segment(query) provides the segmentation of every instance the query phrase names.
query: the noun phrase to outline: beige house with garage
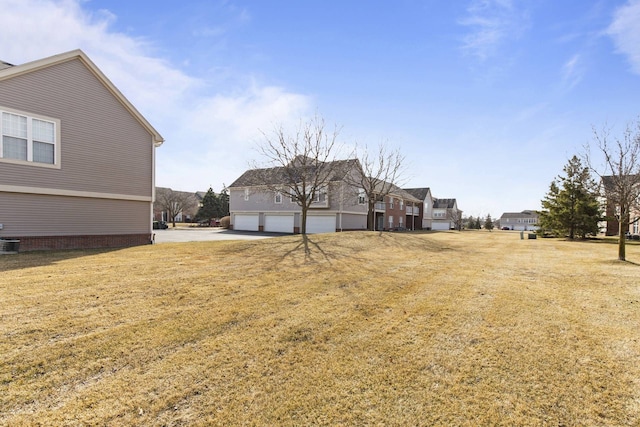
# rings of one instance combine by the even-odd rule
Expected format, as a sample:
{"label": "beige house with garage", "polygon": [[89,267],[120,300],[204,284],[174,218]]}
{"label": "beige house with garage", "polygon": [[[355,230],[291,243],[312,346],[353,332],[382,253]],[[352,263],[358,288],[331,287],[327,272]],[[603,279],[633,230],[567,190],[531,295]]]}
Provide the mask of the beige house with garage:
{"label": "beige house with garage", "polygon": [[[287,178],[282,168],[248,170],[229,186],[230,220],[232,229],[237,230],[288,233],[299,233],[301,228],[301,208],[297,202],[284,191],[274,191],[273,188],[279,184],[285,185]],[[320,192],[316,194],[308,212],[306,228],[308,234],[353,230],[366,230],[368,209],[366,200],[359,189],[348,183],[347,174],[354,173],[361,173],[361,167],[356,159],[333,161],[330,167],[333,172],[327,183]]]}
{"label": "beige house with garage", "polygon": [[163,138],[82,51],[77,50],[20,65],[0,61],[0,240],[20,240],[20,250],[114,247],[146,244],[152,241],[152,220],[155,183],[155,149],[163,143]]}

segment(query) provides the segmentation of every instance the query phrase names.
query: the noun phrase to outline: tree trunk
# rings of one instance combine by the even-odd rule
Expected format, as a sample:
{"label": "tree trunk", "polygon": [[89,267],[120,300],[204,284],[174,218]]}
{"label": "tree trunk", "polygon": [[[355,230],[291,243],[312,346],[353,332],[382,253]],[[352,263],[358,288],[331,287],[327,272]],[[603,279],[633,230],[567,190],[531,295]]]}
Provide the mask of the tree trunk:
{"label": "tree trunk", "polygon": [[618,259],[622,261],[626,261],[626,238],[625,231],[628,226],[627,224],[625,228],[625,221],[620,218],[619,223],[619,234],[618,255]]}
{"label": "tree trunk", "polygon": [[304,236],[306,235],[306,230],[307,212],[308,208],[304,206],[302,206],[301,220],[300,229],[301,234]]}
{"label": "tree trunk", "polygon": [[368,221],[367,229],[370,231],[375,231],[375,202],[373,203],[369,202],[368,205],[368,213],[367,218],[368,216],[367,223]]}

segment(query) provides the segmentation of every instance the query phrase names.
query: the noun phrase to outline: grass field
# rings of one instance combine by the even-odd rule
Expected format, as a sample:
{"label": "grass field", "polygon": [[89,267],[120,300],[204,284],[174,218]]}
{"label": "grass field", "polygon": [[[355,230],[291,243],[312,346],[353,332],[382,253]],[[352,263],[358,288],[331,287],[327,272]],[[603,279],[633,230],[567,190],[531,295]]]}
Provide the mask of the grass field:
{"label": "grass field", "polygon": [[570,242],[552,239],[520,240],[519,233],[501,232],[426,233],[420,234],[355,232],[311,236],[306,253],[300,235],[255,241],[167,244],[108,251],[70,251],[0,256],[0,425],[290,425],[456,425],[640,426],[640,245],[629,245],[626,263],[616,261],[617,246],[604,242]]}

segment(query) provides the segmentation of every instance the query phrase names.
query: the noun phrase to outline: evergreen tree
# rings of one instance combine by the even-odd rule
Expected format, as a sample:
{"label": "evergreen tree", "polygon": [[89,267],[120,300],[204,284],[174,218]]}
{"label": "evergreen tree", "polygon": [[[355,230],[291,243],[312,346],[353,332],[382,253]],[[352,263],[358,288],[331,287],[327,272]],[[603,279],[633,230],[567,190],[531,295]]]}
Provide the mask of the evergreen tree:
{"label": "evergreen tree", "polygon": [[482,228],[482,224],[480,216],[478,216],[475,221],[474,224],[474,228],[480,230]]}
{"label": "evergreen tree", "polygon": [[577,236],[585,238],[589,235],[596,235],[598,231],[598,223],[601,218],[601,211],[595,190],[596,186],[589,172],[588,168],[583,166],[578,156],[573,156],[563,170],[566,176],[558,176],[550,185],[549,191],[541,202],[543,209],[540,213],[539,222],[542,230],[561,236],[568,236],[571,240]]}
{"label": "evergreen tree", "polygon": [[[211,219],[218,217],[218,213],[220,209],[220,198],[213,191],[210,187],[202,200],[201,205],[196,215],[196,219],[200,221],[206,220],[211,221]],[[228,201],[227,202],[227,211],[228,209]]]}
{"label": "evergreen tree", "polygon": [[218,197],[219,202],[218,205],[219,209],[216,216],[219,218],[221,218],[229,215],[230,211],[229,210],[229,195],[228,190],[223,183],[223,188],[221,192]]}
{"label": "evergreen tree", "polygon": [[490,214],[488,214],[485,220],[484,224],[484,228],[490,231],[493,230],[494,226],[494,224]]}

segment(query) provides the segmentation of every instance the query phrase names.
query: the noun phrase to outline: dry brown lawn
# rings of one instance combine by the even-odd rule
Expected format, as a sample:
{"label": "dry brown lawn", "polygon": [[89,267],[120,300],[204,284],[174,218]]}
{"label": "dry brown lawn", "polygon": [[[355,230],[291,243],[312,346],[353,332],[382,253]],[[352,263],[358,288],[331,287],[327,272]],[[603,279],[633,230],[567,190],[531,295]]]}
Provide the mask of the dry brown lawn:
{"label": "dry brown lawn", "polygon": [[617,247],[609,243],[560,241],[550,239],[520,240],[519,233],[499,232],[428,233],[420,234],[358,232],[311,236],[306,254],[300,236],[251,241],[167,244],[110,251],[68,251],[0,256],[0,425],[152,425],[288,425],[373,425],[640,426],[640,245],[628,246],[628,263],[616,261]]}

